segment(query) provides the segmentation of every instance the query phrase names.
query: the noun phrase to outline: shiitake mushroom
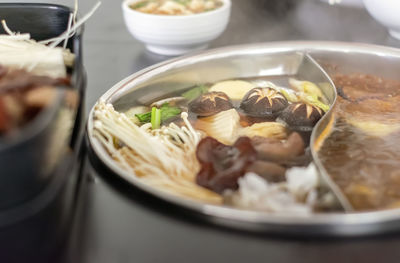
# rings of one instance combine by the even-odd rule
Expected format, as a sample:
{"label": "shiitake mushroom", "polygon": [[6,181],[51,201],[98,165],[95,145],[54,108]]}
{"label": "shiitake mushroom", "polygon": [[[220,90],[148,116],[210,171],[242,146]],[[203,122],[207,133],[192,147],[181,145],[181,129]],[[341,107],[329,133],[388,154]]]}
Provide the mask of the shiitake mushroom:
{"label": "shiitake mushroom", "polygon": [[272,118],[274,117],[288,106],[288,102],[284,95],[278,91],[274,89],[270,88],[262,88],[258,87],[251,90],[246,94],[241,102],[240,107],[248,116],[262,118]]}
{"label": "shiitake mushroom", "polygon": [[229,98],[225,93],[221,92],[210,92],[203,94],[191,102],[190,102],[188,106],[190,111],[201,117],[210,116],[223,111],[233,108],[232,104]]}
{"label": "shiitake mushroom", "polygon": [[316,106],[304,103],[293,103],[288,106],[285,110],[283,110],[279,116],[278,120],[282,121],[288,125],[292,130],[299,131],[311,131],[317,122],[321,119],[324,114],[324,111]]}

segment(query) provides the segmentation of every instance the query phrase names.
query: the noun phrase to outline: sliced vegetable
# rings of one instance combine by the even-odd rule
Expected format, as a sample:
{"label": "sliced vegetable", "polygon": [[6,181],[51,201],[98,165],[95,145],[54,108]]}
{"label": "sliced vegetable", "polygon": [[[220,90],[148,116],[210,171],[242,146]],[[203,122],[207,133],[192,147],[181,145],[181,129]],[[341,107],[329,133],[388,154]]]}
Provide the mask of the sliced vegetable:
{"label": "sliced vegetable", "polygon": [[273,138],[282,140],[287,138],[287,131],[285,125],[282,124],[277,122],[264,122],[260,123],[256,123],[250,126],[244,128],[239,131],[239,136],[246,136],[251,138],[257,136],[259,136],[269,138]]}
{"label": "sliced vegetable", "polygon": [[179,115],[181,113],[181,109],[177,107],[173,107],[171,106],[167,103],[166,103],[162,105],[160,109],[161,111],[161,121],[164,121],[172,117]]}
{"label": "sliced vegetable", "polygon": [[299,97],[301,101],[312,105],[321,108],[326,113],[329,109],[329,105],[326,104],[326,99],[321,90],[317,85],[311,82],[307,81],[301,81],[291,78],[290,77],[289,82],[290,86],[295,90],[299,92]]}
{"label": "sliced vegetable", "polygon": [[297,80],[293,78],[290,78],[289,81],[290,86],[295,90],[299,92],[302,92],[308,95],[314,95],[318,98],[322,100],[325,100],[325,98],[320,89],[317,85],[309,81],[303,81]]}
{"label": "sliced vegetable", "polygon": [[29,33],[22,34],[12,31],[7,25],[5,20],[1,21],[2,27],[7,34],[0,34],[0,42],[1,64],[13,69],[24,69],[38,76],[45,76],[55,78],[66,78],[68,74],[65,66],[73,66],[75,57],[69,50],[61,47],[60,43],[65,42],[74,35],[79,28],[90,18],[101,4],[99,1],[92,9],[90,12],[83,16],[79,21],[75,21],[75,15],[77,10],[70,14],[70,18],[69,21],[74,21],[74,23],[68,21],[68,29],[60,35],[50,39],[47,39],[37,42],[31,38]]}
{"label": "sliced vegetable", "polygon": [[152,129],[156,129],[160,128],[161,120],[161,110],[156,108],[157,107],[153,107],[152,110],[151,115],[151,119]]}
{"label": "sliced vegetable", "polygon": [[183,93],[182,96],[183,97],[190,101],[195,99],[201,95],[208,92],[208,87],[205,85],[199,85]]}
{"label": "sliced vegetable", "polygon": [[[156,129],[153,124],[157,124],[159,117],[159,121],[158,128],[162,122],[167,120],[172,117],[179,115],[181,113],[181,109],[177,107],[170,107],[168,103],[164,103],[159,109],[156,107],[152,107],[152,111],[140,114],[135,114],[136,118],[142,123],[147,123],[151,122],[152,124],[153,129]],[[156,118],[157,117],[153,114],[157,114],[160,116]]]}
{"label": "sliced vegetable", "polygon": [[151,117],[152,113],[150,110],[150,112],[139,114],[135,114],[135,115],[139,120],[142,123],[147,123],[151,122]]}
{"label": "sliced vegetable", "polygon": [[255,88],[255,85],[249,82],[240,80],[227,80],[229,81],[224,81],[218,82],[211,87],[209,91],[212,92],[212,91],[219,92],[223,92],[228,95],[229,98],[233,100],[241,100],[245,95],[248,92],[252,89]]}
{"label": "sliced vegetable", "polygon": [[300,100],[313,106],[317,107],[321,109],[325,112],[326,112],[330,109],[329,105],[326,104],[320,101],[316,95],[312,95],[300,94]]}
{"label": "sliced vegetable", "polygon": [[234,108],[229,110],[223,111],[214,115],[207,117],[199,118],[195,125],[195,128],[204,132],[208,135],[216,139],[222,143],[229,145],[233,144],[237,138],[237,132],[240,127],[240,116]]}

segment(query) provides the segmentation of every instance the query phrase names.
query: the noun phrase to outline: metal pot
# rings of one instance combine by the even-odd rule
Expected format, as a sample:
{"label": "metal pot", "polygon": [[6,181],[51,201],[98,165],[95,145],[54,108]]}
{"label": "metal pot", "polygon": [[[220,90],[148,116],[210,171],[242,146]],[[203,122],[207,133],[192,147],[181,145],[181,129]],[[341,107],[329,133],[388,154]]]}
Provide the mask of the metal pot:
{"label": "metal pot", "polygon": [[[335,70],[344,73],[356,72],[361,73],[369,73],[393,79],[399,79],[397,71],[400,64],[400,50],[378,46],[355,43],[325,42],[276,42],[263,44],[228,47],[203,52],[196,55],[179,58],[155,65],[136,73],[121,81],[104,94],[101,99],[113,104],[117,110],[124,110],[136,103],[139,104],[151,101],[166,94],[192,86],[198,83],[214,82],[222,79],[252,77],[269,74],[290,73],[293,69],[289,64],[270,66],[276,62],[275,56],[297,52],[307,52],[323,66],[336,65]],[[263,231],[288,234],[313,235],[333,235],[350,236],[381,233],[400,228],[400,209],[362,213],[318,213],[310,215],[282,214],[274,214],[252,211],[247,211],[231,208],[200,203],[176,197],[162,192],[145,184],[139,179],[121,169],[112,159],[92,134],[93,122],[93,109],[89,116],[87,131],[90,144],[95,153],[115,174],[134,186],[140,189],[185,209],[194,211],[204,216],[210,221],[221,225],[258,232]],[[314,143],[315,137],[313,133],[311,143]],[[325,121],[320,124],[325,125]]]}

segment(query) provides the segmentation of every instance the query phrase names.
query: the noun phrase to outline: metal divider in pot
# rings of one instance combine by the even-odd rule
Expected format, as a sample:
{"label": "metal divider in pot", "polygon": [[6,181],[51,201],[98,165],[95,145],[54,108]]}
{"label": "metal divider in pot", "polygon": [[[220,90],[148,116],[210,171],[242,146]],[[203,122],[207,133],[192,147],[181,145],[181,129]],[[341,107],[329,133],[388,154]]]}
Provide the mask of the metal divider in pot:
{"label": "metal divider in pot", "polygon": [[320,176],[321,187],[326,187],[331,191],[339,205],[346,211],[352,211],[353,209],[346,197],[334,181],[333,181],[320,161],[317,153],[324,137],[332,126],[333,116],[332,111],[336,101],[337,95],[337,91],[334,83],[328,74],[311,55],[307,54],[301,66],[299,67],[298,74],[301,79],[306,79],[318,84],[318,86],[328,101],[330,106],[329,110],[319,121],[313,129],[311,133],[310,146],[313,159]]}

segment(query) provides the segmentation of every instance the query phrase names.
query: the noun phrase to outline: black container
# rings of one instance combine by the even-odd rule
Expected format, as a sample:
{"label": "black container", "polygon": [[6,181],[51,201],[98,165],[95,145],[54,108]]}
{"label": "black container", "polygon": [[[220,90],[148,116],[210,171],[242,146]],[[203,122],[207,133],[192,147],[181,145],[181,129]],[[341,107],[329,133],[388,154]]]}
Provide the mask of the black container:
{"label": "black container", "polygon": [[[30,123],[20,129],[16,135],[0,138],[0,167],[2,167],[0,174],[0,211],[10,208],[34,198],[38,194],[53,180],[55,175],[54,171],[63,160],[63,155],[68,151],[70,146],[75,146],[78,125],[74,132],[68,131],[69,127],[63,127],[67,123],[74,123],[78,109],[72,109],[66,106],[64,102],[66,92],[61,87],[58,91],[58,98],[51,106],[44,110]],[[0,9],[0,19],[4,19],[12,30],[30,33],[35,40],[41,40],[57,36],[66,31],[70,12],[64,7],[52,5],[36,4],[1,4]],[[76,55],[76,61],[72,73],[72,91],[83,96],[83,71],[82,64],[80,34],[69,41],[68,46]],[[79,118],[76,124],[80,124]]]}
{"label": "black container", "polygon": [[[83,104],[86,81],[82,61],[81,41],[82,29],[68,41],[68,47],[76,56],[75,63],[71,73],[72,79],[72,84],[68,91],[79,95],[80,101],[76,108],[67,107],[65,103],[66,90],[61,87],[58,91],[58,97],[54,104],[44,110],[30,123],[21,129],[19,133],[10,137],[0,137],[0,262],[55,262],[57,256],[61,253],[60,249],[67,233],[74,205],[74,195],[78,180],[79,166],[79,148],[82,136],[83,116],[84,109]],[[45,4],[6,4],[0,4],[0,19],[5,19],[9,29],[23,33],[30,33],[32,38],[36,40],[42,40],[58,36],[66,30],[71,10],[65,6]],[[73,124],[69,126],[67,133],[64,126],[60,125],[69,121]]]}

